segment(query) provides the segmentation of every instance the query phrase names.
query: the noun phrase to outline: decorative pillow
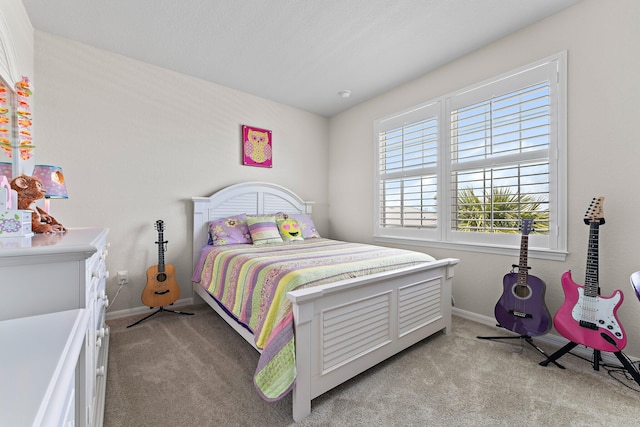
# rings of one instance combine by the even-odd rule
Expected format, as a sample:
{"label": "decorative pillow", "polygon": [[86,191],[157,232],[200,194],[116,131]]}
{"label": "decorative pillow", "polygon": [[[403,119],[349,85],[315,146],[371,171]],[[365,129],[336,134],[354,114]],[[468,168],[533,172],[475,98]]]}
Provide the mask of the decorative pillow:
{"label": "decorative pillow", "polygon": [[257,245],[273,243],[282,243],[283,241],[275,221],[275,216],[270,215],[268,216],[251,216],[247,217],[248,228],[254,245]]}
{"label": "decorative pillow", "polygon": [[313,238],[319,238],[321,237],[317,231],[314,224],[312,220],[308,215],[302,214],[289,214],[288,217],[297,221],[299,226],[302,231],[302,236],[304,239]]}
{"label": "decorative pillow", "polygon": [[215,246],[220,246],[232,244],[248,244],[252,243],[251,237],[248,226],[246,216],[243,214],[225,218],[223,218],[209,222],[209,244]]}
{"label": "decorative pillow", "polygon": [[297,221],[294,219],[291,218],[287,219],[277,219],[276,221],[280,235],[284,241],[304,240],[302,234],[302,232]]}

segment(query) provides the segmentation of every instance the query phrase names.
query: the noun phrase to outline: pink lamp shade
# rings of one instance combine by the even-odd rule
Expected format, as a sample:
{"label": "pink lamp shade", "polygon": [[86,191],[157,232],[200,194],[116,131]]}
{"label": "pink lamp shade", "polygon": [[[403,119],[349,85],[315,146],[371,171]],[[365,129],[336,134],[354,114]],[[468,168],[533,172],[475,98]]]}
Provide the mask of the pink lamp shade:
{"label": "pink lamp shade", "polygon": [[52,198],[68,198],[68,196],[63,173],[61,167],[48,165],[35,165],[33,173],[33,176],[41,180],[46,191],[45,198],[51,199]]}
{"label": "pink lamp shade", "polygon": [[6,176],[7,180],[10,182],[12,179],[12,163],[0,162],[0,176]]}

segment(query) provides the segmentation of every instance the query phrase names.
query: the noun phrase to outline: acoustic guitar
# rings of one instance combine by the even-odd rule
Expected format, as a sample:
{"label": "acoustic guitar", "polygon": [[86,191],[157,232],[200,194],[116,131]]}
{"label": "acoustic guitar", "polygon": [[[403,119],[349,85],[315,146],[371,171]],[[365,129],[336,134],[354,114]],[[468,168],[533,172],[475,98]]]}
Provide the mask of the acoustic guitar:
{"label": "acoustic guitar", "polygon": [[175,280],[175,270],[173,265],[164,263],[164,255],[168,241],[164,241],[163,233],[164,229],[164,224],[162,220],[157,220],[154,226],[158,232],[158,249],[158,265],[152,266],[147,269],[147,282],[141,297],[143,304],[150,307],[160,307],[172,304],[179,299],[180,294],[180,290],[179,286]]}
{"label": "acoustic guitar", "polygon": [[528,273],[528,239],[533,223],[533,219],[522,219],[521,224],[522,234],[518,269],[517,273],[512,271],[503,277],[503,293],[494,310],[495,317],[499,324],[503,327],[524,336],[535,336],[547,333],[552,325],[551,316],[545,304],[545,297],[546,285],[541,279]]}
{"label": "acoustic guitar", "polygon": [[593,199],[585,215],[584,222],[590,226],[585,282],[584,286],[578,285],[572,280],[571,271],[564,272],[561,282],[565,296],[565,301],[554,317],[555,328],[563,336],[572,342],[598,350],[616,353],[620,351],[625,347],[627,339],[623,328],[617,318],[617,311],[623,300],[623,293],[617,289],[610,298],[600,296],[598,271],[599,265],[599,226],[605,223],[603,211],[604,196]]}

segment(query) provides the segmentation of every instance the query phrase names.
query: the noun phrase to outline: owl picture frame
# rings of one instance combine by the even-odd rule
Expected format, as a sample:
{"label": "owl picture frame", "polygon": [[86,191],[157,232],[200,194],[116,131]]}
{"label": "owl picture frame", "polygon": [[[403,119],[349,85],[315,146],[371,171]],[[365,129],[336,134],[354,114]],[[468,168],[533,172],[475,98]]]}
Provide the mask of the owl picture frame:
{"label": "owl picture frame", "polygon": [[243,165],[270,168],[272,167],[272,131],[246,125],[242,125],[242,153]]}

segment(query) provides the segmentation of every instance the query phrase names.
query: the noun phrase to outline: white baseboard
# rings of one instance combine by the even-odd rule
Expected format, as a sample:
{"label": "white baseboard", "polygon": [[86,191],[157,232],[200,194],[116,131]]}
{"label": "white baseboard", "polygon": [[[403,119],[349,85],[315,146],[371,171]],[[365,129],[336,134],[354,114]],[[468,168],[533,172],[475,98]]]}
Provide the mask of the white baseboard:
{"label": "white baseboard", "polygon": [[[148,313],[152,310],[158,309],[156,308],[150,308],[146,306],[139,306],[139,307],[111,312],[108,308],[105,317],[106,320],[110,320],[115,319]],[[168,307],[177,307],[191,305],[193,304],[193,298],[187,298],[178,300],[173,304]]]}
{"label": "white baseboard", "polygon": [[[471,321],[495,328],[495,330],[507,333],[511,332],[497,326],[494,318],[482,315],[453,307],[452,314]],[[535,340],[552,348],[552,351],[544,350],[549,354],[562,347],[569,342],[566,338],[550,333],[540,336],[536,336]],[[111,312],[107,311],[106,318],[108,320],[148,313],[150,309],[147,305],[134,308]],[[578,345],[571,352],[590,360],[593,355],[593,350],[587,347]],[[620,365],[618,360],[612,353],[602,352],[601,356],[604,362],[613,365]],[[194,304],[194,298],[185,298],[175,302],[171,307],[177,307],[190,305]],[[640,359],[633,357],[628,357],[634,362],[640,361]]]}
{"label": "white baseboard", "polygon": [[[498,326],[494,318],[467,311],[452,307],[452,314],[490,327],[494,327],[496,331],[501,331],[505,333],[512,333],[512,332]],[[544,335],[534,337],[537,342],[548,346],[552,349],[550,351],[544,350],[547,354],[551,354],[558,349],[570,342],[567,339],[558,335],[549,333]],[[593,359],[593,349],[578,344],[571,352],[589,360]],[[601,356],[604,363],[619,366],[620,362],[613,353],[602,352]],[[636,363],[640,359],[633,357],[628,358]]]}

